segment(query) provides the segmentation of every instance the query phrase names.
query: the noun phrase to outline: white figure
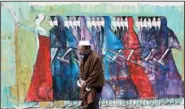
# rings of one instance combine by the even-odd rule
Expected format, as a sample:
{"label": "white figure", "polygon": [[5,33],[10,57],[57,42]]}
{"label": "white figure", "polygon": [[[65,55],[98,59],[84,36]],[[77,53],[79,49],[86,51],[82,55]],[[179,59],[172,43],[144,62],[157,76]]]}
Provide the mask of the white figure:
{"label": "white figure", "polygon": [[69,22],[69,26],[73,26],[72,19],[72,17],[69,17],[68,24]]}
{"label": "white figure", "polygon": [[86,17],[87,21],[87,27],[90,28],[92,27],[92,25],[90,17]]}
{"label": "white figure", "polygon": [[91,19],[92,26],[96,26],[95,18],[93,16]]}
{"label": "white figure", "polygon": [[148,19],[144,18],[143,25],[143,27],[147,27],[147,20]]}
{"label": "white figure", "polygon": [[128,20],[126,16],[125,21],[125,26],[128,30]]}
{"label": "white figure", "polygon": [[112,19],[112,26],[116,27],[116,21],[114,16]]}
{"label": "white figure", "polygon": [[119,27],[120,27],[120,19],[121,18],[117,17],[116,22],[116,26]]}
{"label": "white figure", "polygon": [[124,24],[122,16],[120,19],[120,26],[124,27]]}
{"label": "white figure", "polygon": [[105,22],[103,17],[101,17],[100,21],[100,25],[104,27]]}
{"label": "white figure", "polygon": [[115,17],[112,17],[111,24],[111,29],[114,31],[116,31],[116,22]]}
{"label": "white figure", "polygon": [[143,27],[143,25],[142,18],[139,19],[139,24],[141,30]]}
{"label": "white figure", "polygon": [[136,21],[135,25],[136,23],[136,27],[139,31],[140,30],[139,19],[138,17],[136,20]]}
{"label": "white figure", "polygon": [[67,17],[64,17],[64,26],[68,28],[69,28],[69,25]]}
{"label": "white figure", "polygon": [[100,25],[100,18],[98,16],[96,19],[96,26],[99,27]]}
{"label": "white figure", "polygon": [[72,24],[73,22],[73,26],[77,26],[77,22],[76,17],[73,17]]}
{"label": "white figure", "polygon": [[80,17],[78,17],[77,22],[77,26],[81,27],[80,26]]}
{"label": "white figure", "polygon": [[160,29],[161,24],[161,20],[160,17],[158,17],[157,21],[157,25]]}
{"label": "white figure", "polygon": [[[45,17],[45,15],[41,13],[39,13],[36,17],[34,21],[35,25],[35,27],[30,27],[26,25],[22,24],[15,14],[11,8],[7,6],[2,4],[4,6],[2,7],[8,8],[12,15],[16,24],[21,28],[23,28],[28,31],[33,32],[35,37],[36,43],[36,54],[38,53],[39,47],[39,37],[38,39],[39,35],[41,35],[46,37],[50,37],[49,36],[47,32],[40,24],[44,21]],[[34,62],[35,63],[37,55],[35,55]]]}
{"label": "white figure", "polygon": [[156,19],[157,18],[153,17],[152,22],[152,26],[155,27],[156,27],[157,23],[156,25]]}

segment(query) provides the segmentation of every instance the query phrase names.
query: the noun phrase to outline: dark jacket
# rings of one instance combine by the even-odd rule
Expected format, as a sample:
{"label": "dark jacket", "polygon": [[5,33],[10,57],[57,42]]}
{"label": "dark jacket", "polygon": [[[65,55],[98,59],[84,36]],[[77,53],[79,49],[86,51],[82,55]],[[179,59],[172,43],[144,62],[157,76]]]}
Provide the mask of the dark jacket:
{"label": "dark jacket", "polygon": [[84,89],[86,88],[81,88],[80,93],[80,98],[82,101],[82,105],[87,105],[93,102],[95,99],[96,94],[98,89],[103,87],[105,79],[104,78],[103,68],[101,60],[98,54],[93,51],[91,51],[86,61],[85,60],[85,64],[82,60],[80,66],[80,77],[86,82],[86,86],[90,87],[92,89],[88,92]]}

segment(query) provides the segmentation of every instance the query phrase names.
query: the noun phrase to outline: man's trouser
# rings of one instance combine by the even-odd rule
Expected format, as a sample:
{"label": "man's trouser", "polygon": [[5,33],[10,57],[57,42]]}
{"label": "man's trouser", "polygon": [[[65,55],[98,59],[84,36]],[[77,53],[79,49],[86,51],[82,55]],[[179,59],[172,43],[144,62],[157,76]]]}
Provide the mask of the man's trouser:
{"label": "man's trouser", "polygon": [[90,104],[89,104],[87,108],[83,108],[86,109],[99,109],[99,102],[101,95],[101,91],[96,93],[96,98],[94,102]]}

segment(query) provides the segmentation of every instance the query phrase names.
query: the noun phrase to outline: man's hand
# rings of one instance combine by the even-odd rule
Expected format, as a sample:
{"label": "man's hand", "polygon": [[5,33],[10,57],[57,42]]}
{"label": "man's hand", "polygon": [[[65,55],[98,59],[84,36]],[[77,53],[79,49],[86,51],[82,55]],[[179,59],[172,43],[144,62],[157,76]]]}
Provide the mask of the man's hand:
{"label": "man's hand", "polygon": [[85,90],[88,92],[92,89],[89,88],[87,86]]}
{"label": "man's hand", "polygon": [[82,87],[78,79],[77,84],[80,88]]}
{"label": "man's hand", "polygon": [[77,81],[77,85],[82,88],[84,88],[86,86],[86,82],[83,80],[81,79]]}
{"label": "man's hand", "polygon": [[80,83],[83,89],[86,85],[86,82],[84,80],[80,80]]}

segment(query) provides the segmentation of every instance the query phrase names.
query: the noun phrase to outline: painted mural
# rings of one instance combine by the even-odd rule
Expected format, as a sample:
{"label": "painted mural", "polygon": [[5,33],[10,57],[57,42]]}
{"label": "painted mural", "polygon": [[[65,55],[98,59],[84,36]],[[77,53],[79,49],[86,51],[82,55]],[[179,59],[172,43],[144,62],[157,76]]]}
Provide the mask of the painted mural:
{"label": "painted mural", "polygon": [[22,107],[26,108],[31,107],[54,107],[68,105],[79,105],[79,88],[77,84],[79,73],[79,66],[80,60],[77,48],[79,40],[90,40],[92,49],[98,53],[101,57],[104,69],[104,74],[106,81],[102,91],[101,100],[101,105],[117,104],[119,103],[124,104],[126,103],[134,105],[140,104],[140,100],[146,102],[142,104],[149,104],[166,103],[177,104],[181,102],[184,96],[184,37],[184,4],[178,5],[147,5],[141,2],[126,3],[122,2],[122,4],[116,3],[97,2],[84,4],[79,2],[30,2],[1,2],[1,54],[2,58],[1,63],[1,107],[5,108]]}

